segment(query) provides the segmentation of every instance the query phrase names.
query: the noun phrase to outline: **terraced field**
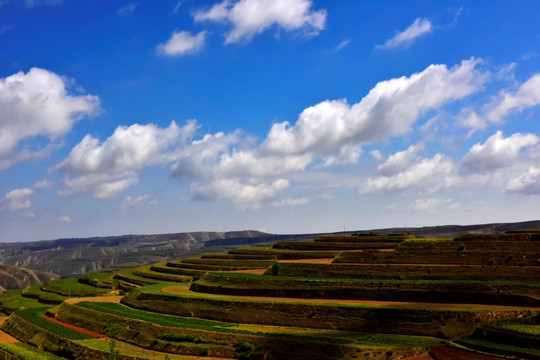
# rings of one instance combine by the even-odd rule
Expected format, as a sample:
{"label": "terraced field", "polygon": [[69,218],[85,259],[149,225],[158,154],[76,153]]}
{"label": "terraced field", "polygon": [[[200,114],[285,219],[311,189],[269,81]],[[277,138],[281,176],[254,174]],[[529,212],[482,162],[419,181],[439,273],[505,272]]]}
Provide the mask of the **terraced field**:
{"label": "terraced field", "polygon": [[17,291],[6,292],[0,296],[1,310],[9,316],[0,326],[5,333],[5,340],[0,339],[0,356],[11,359],[288,359],[399,359],[422,360],[470,359],[487,360],[504,356],[516,359],[540,359],[540,232],[531,230],[494,235],[465,235],[450,239],[420,239],[410,235],[360,234],[318,237],[310,241],[281,241],[270,248],[254,247],[119,270],[113,273],[90,274],[77,279],[63,279]]}

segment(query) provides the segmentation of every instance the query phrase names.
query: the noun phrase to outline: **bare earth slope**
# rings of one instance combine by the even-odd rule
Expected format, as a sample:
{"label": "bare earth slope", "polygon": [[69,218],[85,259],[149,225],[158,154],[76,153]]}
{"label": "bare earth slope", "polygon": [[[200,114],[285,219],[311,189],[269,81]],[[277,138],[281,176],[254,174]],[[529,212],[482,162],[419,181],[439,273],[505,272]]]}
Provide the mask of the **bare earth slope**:
{"label": "bare earth slope", "polygon": [[21,289],[31,285],[45,283],[60,278],[60,276],[52,273],[28,269],[15,266],[0,264],[0,292],[9,289]]}

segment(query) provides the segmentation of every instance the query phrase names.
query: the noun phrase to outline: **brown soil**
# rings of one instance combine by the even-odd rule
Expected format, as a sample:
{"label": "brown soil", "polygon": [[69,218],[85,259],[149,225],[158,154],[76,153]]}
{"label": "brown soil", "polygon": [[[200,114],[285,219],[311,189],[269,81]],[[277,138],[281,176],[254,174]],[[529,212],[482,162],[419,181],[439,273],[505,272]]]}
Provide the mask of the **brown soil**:
{"label": "brown soil", "polygon": [[76,304],[76,303],[85,301],[92,302],[112,302],[119,303],[123,296],[97,296],[95,297],[88,297],[76,298],[66,299],[65,302],[69,304]]}
{"label": "brown soil", "polygon": [[327,258],[329,259],[308,259],[288,260],[280,260],[280,262],[287,263],[298,263],[317,264],[331,264],[333,260],[332,258]]}
{"label": "brown soil", "polygon": [[435,360],[427,353],[421,355],[410,357],[405,358],[403,359],[410,360]]}
{"label": "brown soil", "polygon": [[240,273],[247,273],[259,275],[263,275],[265,273],[266,269],[250,269],[246,270],[242,270],[232,271],[229,272]]}
{"label": "brown soil", "polygon": [[[18,342],[20,341],[10,335],[1,330],[0,331],[0,343],[11,343]],[[8,317],[4,316],[3,316],[1,317],[0,318],[0,325],[1,325],[6,321]]]}
{"label": "brown soil", "polygon": [[63,322],[51,317],[45,316],[47,315],[42,315],[44,318],[55,323],[65,327],[90,336],[97,338],[107,338],[107,336],[87,329]]}
{"label": "brown soil", "polygon": [[[418,308],[449,309],[481,310],[502,311],[519,311],[523,310],[540,311],[540,308],[505,306],[495,305],[473,304],[432,303],[422,302],[397,302],[383,301],[361,300],[329,299],[315,299],[295,298],[273,297],[241,296],[235,295],[227,295],[226,297],[230,299],[253,300],[292,303],[308,303],[331,304],[362,305],[366,305],[375,307],[398,308]],[[163,292],[170,293],[187,293],[199,294],[189,290],[189,286],[177,285],[163,288]],[[221,294],[216,297],[223,297]],[[207,297],[212,295],[205,294]]]}

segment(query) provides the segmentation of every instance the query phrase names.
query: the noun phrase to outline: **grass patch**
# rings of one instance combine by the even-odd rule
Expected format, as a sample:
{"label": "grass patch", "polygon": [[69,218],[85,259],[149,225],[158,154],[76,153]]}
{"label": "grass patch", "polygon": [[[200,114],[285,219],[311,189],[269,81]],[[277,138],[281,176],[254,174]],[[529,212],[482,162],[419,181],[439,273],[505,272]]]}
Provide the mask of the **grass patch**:
{"label": "grass patch", "polygon": [[185,328],[214,331],[218,331],[224,328],[233,326],[234,324],[195,318],[185,318],[176,316],[160,314],[156,313],[133,309],[117,303],[81,302],[76,305],[89,309],[124,317],[153,323],[164,326],[181,328]]}
{"label": "grass patch", "polygon": [[[151,285],[136,289],[143,293],[158,295],[162,295],[165,297],[174,297],[196,299],[207,299],[228,302],[232,304],[237,303],[251,303],[274,304],[279,302],[272,298],[264,299],[249,299],[235,298],[234,296],[187,292],[189,291],[177,292],[164,292],[163,289],[171,285],[163,284]],[[301,300],[292,302],[289,304],[298,305],[341,307],[359,308],[370,309],[383,309],[388,308],[394,310],[398,310],[402,308],[396,307],[388,307],[383,305],[359,304],[344,303],[332,302],[333,299],[325,299],[317,302],[309,301],[305,301]],[[422,303],[418,303],[417,307],[403,307],[402,309],[411,310],[416,310],[439,311],[447,312],[470,313],[496,311],[498,306],[486,304],[484,308],[478,308],[472,309],[464,307],[427,307],[422,305]]]}
{"label": "grass patch", "polygon": [[32,297],[40,300],[44,302],[53,303],[60,303],[68,297],[52,292],[47,292],[42,290],[40,284],[36,284],[28,287],[22,291],[22,295],[26,297]]}
{"label": "grass patch", "polygon": [[43,304],[39,303],[37,299],[24,297],[22,295],[22,289],[6,290],[4,293],[0,295],[0,304],[1,310],[10,313],[22,309],[30,308],[43,307]]}
{"label": "grass patch", "polygon": [[466,284],[504,285],[517,285],[536,286],[540,287],[540,283],[533,281],[521,281],[489,280],[485,281],[479,280],[447,280],[409,279],[405,280],[387,279],[370,279],[348,278],[322,278],[298,276],[262,275],[247,273],[219,272],[209,272],[208,274],[214,276],[235,278],[240,279],[258,279],[281,280],[306,281],[321,282],[356,282],[363,283],[361,282],[394,283],[399,283],[403,284],[407,283],[420,284],[424,283],[429,284],[436,284],[438,283],[445,284],[468,285]]}
{"label": "grass patch", "polygon": [[92,337],[81,333],[50,321],[41,316],[47,311],[48,307],[40,307],[42,308],[27,309],[16,312],[16,315],[29,322],[39,327],[49,331],[55,334],[71,340],[76,340],[91,339]]}
{"label": "grass patch", "polygon": [[536,322],[532,319],[512,319],[514,320],[499,321],[491,323],[486,325],[486,328],[489,328],[506,331],[523,335],[532,336],[540,336],[540,324]]}
{"label": "grass patch", "polygon": [[54,355],[53,355],[24,343],[0,343],[0,349],[1,349],[7,352],[24,360],[60,360],[65,359]]}
{"label": "grass patch", "polygon": [[438,243],[447,242],[451,242],[454,240],[451,238],[410,238],[412,239],[407,239],[402,242],[405,243]]}
{"label": "grass patch", "polygon": [[358,338],[354,341],[354,345],[361,348],[380,349],[404,349],[416,347],[427,347],[438,346],[446,343],[442,340],[431,337],[407,335],[383,334],[366,334],[366,335]]}
{"label": "grass patch", "polygon": [[41,286],[41,290],[48,292],[53,292],[60,295],[67,296],[73,296],[82,297],[100,295],[104,294],[108,292],[108,290],[96,287],[82,283],[78,282],[78,278],[70,278],[66,279],[62,279],[54,280],[48,283]]}
{"label": "grass patch", "polygon": [[192,329],[237,334],[274,337],[301,340],[319,341],[344,344],[353,341],[350,339],[335,337],[302,335],[289,333],[277,333],[253,331],[238,329],[235,324],[231,323],[195,318],[189,318],[162,314],[129,308],[129,307],[116,303],[81,302],[76,305],[85,308],[102,312],[123,317],[152,323],[163,326],[178,328]]}
{"label": "grass patch", "polygon": [[[184,360],[187,358],[183,355],[167,354],[145,349],[123,342],[115,340],[114,350],[118,352],[120,356],[139,359],[166,360],[166,359],[175,360]],[[109,354],[111,347],[109,342],[101,340],[92,339],[90,340],[77,340],[76,343],[82,346]]]}
{"label": "grass patch", "polygon": [[470,337],[463,337],[459,339],[458,343],[462,345],[467,346],[484,351],[484,349],[492,349],[494,353],[498,353],[497,349],[500,350],[510,352],[524,353],[531,354],[540,355],[540,349],[528,348],[521,347],[498,343],[488,341],[474,338]]}
{"label": "grass patch", "polygon": [[102,273],[98,273],[86,274],[81,277],[86,278],[93,280],[104,282],[111,280],[112,280],[113,273],[111,272],[100,272]]}

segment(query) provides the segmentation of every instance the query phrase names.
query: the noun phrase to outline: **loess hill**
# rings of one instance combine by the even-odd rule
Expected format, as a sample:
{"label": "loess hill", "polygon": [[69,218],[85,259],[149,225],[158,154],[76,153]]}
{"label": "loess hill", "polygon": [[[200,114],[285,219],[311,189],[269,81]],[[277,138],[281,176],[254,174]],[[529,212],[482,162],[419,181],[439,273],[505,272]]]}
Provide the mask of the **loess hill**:
{"label": "loess hill", "polygon": [[13,359],[357,359],[408,359],[412,360],[481,359],[540,359],[540,229],[514,230],[499,234],[471,233],[445,238],[419,238],[413,234],[381,233],[364,233],[318,236],[311,239],[286,239],[267,246],[233,248],[226,252],[214,253],[54,281],[20,290],[10,290],[0,296],[0,303],[5,316],[0,327],[9,341],[0,342],[0,356]]}

